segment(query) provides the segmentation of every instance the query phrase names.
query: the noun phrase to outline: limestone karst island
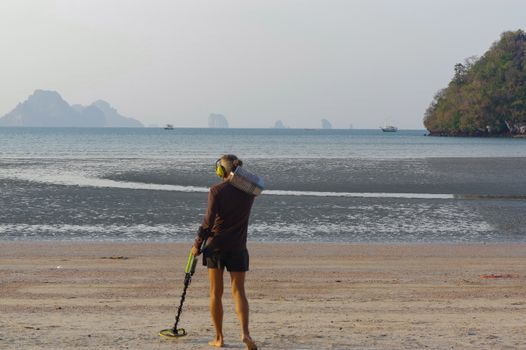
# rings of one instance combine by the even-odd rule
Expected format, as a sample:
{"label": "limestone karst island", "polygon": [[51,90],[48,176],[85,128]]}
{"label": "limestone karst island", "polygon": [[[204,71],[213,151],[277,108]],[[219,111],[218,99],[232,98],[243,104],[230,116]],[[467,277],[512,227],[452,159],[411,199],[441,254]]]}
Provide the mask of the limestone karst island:
{"label": "limestone karst island", "polygon": [[45,90],[37,90],[24,101],[20,103],[10,112],[0,118],[0,127],[107,127],[144,127],[140,121],[122,115],[106,101],[100,100],[94,102],[88,106],[84,106],[77,104],[71,105],[62,98],[58,92]]}
{"label": "limestone karst island", "polygon": [[424,124],[430,135],[445,136],[505,136],[526,137],[526,33],[522,30],[503,32],[499,41],[495,42],[481,58],[473,57],[455,65],[453,78],[447,87],[437,92],[433,100],[425,113]]}

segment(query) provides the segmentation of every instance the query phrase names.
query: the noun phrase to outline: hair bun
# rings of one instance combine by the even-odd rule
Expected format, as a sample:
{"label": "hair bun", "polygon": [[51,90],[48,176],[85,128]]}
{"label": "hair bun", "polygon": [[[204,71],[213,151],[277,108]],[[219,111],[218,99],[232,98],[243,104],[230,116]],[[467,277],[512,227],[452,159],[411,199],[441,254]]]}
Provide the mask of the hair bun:
{"label": "hair bun", "polygon": [[239,166],[242,166],[243,164],[243,162],[239,159],[234,159],[236,160],[232,160],[234,161],[232,162],[234,170]]}

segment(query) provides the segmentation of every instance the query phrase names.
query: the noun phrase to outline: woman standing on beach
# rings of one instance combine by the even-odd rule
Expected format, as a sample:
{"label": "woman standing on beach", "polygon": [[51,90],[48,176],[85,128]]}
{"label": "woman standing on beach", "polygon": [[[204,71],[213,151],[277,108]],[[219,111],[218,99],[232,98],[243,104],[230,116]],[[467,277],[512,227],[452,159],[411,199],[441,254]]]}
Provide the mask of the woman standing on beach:
{"label": "woman standing on beach", "polygon": [[192,250],[192,255],[197,256],[201,253],[199,249],[204,232],[210,233],[204,252],[203,262],[208,268],[210,287],[210,309],[212,321],[215,329],[215,338],[208,344],[217,347],[224,347],[224,340],[222,330],[223,310],[222,303],[224,267],[230,273],[232,293],[235,303],[235,309],[241,325],[241,339],[246,345],[248,350],[256,350],[257,346],[250,336],[249,329],[249,307],[245,292],[245,275],[249,268],[249,257],[246,245],[249,218],[254,196],[242,191],[235,187],[228,181],[238,166],[242,166],[242,162],[234,155],[223,155],[216,163],[216,172],[223,180],[220,184],[210,187],[207,211]]}

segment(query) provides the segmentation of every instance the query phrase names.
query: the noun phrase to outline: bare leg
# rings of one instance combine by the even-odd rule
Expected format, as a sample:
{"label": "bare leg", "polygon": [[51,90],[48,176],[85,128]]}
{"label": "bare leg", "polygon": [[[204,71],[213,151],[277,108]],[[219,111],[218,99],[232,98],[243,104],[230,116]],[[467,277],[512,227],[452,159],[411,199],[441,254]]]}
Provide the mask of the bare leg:
{"label": "bare leg", "polygon": [[249,306],[248,301],[246,297],[244,283],[245,285],[245,272],[230,272],[231,278],[232,293],[235,303],[235,309],[239,319],[241,327],[241,339],[246,345],[248,350],[258,350],[256,345],[250,336],[249,327]]}
{"label": "bare leg", "polygon": [[215,330],[215,336],[214,340],[210,341],[208,345],[219,347],[223,347],[224,343],[222,330],[223,312],[222,300],[223,288],[223,275],[224,269],[215,269],[209,268],[208,270],[210,285],[210,311],[212,320]]}

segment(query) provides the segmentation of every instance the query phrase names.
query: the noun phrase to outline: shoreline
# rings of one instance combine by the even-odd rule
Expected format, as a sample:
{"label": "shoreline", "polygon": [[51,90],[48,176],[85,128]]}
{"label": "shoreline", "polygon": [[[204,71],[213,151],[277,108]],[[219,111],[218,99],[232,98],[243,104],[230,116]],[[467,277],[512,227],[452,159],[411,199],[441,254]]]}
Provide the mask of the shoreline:
{"label": "shoreline", "polygon": [[526,138],[526,134],[513,134],[509,133],[491,134],[482,132],[478,133],[470,133],[456,132],[452,133],[442,132],[435,132],[427,131],[427,134],[424,136],[444,137],[455,137],[478,138],[520,138],[518,139]]}
{"label": "shoreline", "polygon": [[[526,347],[524,336],[526,276],[526,243],[455,243],[435,244],[291,243],[248,243],[252,263],[247,278],[247,291],[251,309],[251,333],[262,349],[326,349],[473,348],[482,349]],[[171,326],[183,285],[184,267],[190,243],[96,242],[49,241],[0,242],[0,348],[5,349],[93,348],[104,349],[126,348],[139,349],[212,349],[206,344],[213,334],[208,312],[208,285],[205,268],[199,264],[188,291],[180,325],[188,331],[188,336],[175,341],[162,340],[157,334],[159,330]],[[224,328],[228,349],[243,349],[228,287],[229,278],[225,275],[225,294],[223,299],[225,310]]]}
{"label": "shoreline", "polygon": [[[488,249],[509,247],[514,249],[522,248],[526,250],[526,242],[505,241],[493,242],[495,241],[481,242],[459,241],[445,242],[447,241],[436,241],[430,242],[426,241],[410,242],[395,241],[379,242],[374,241],[368,242],[333,242],[329,241],[325,242],[311,241],[294,242],[290,241],[247,241],[248,249],[269,249],[278,246],[297,246],[297,248],[318,246],[319,247],[327,247],[335,249],[360,248],[364,247],[377,248],[404,247],[410,249],[418,247],[422,248],[433,249],[440,247],[454,248],[452,249],[487,247]],[[146,241],[132,240],[130,241],[120,240],[24,240],[0,240],[0,257],[9,256],[4,254],[15,254],[15,251],[10,252],[5,250],[12,247],[21,246],[25,246],[31,249],[35,249],[40,246],[50,249],[42,252],[42,256],[47,256],[56,249],[63,247],[70,249],[88,250],[107,247],[112,248],[154,247],[160,249],[168,246],[179,251],[186,248],[190,249],[193,243],[191,240],[185,241]],[[65,251],[56,251],[59,255],[65,253]],[[32,254],[35,252],[31,250],[27,254]],[[152,253],[149,248],[147,252]]]}
{"label": "shoreline", "polygon": [[[249,240],[246,245],[271,245],[278,244],[317,245],[383,245],[387,246],[396,245],[406,245],[410,246],[417,245],[442,245],[446,246],[453,245],[501,245],[522,244],[526,246],[526,241],[431,241],[338,241],[313,241],[303,240],[298,242],[281,240],[271,240],[265,241]],[[0,246],[6,244],[60,244],[65,245],[69,244],[73,245],[80,244],[105,244],[140,245],[145,244],[164,245],[169,244],[177,245],[192,244],[193,240],[186,239],[184,240],[160,240],[116,239],[25,239],[0,239]]]}

